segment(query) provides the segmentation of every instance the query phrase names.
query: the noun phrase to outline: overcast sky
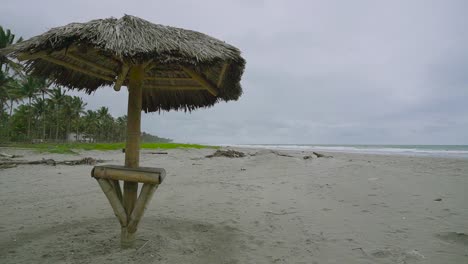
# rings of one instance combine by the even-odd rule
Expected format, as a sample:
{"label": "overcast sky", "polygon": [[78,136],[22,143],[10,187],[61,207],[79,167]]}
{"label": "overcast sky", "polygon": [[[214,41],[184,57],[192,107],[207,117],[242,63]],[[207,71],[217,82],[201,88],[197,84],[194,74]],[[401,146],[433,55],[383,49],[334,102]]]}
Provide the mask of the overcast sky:
{"label": "overcast sky", "polygon": [[[74,22],[85,22],[95,18],[120,17],[124,14],[134,15],[156,23],[196,30],[225,41],[239,48],[247,62],[242,82],[244,93],[238,102],[220,103],[209,109],[201,109],[191,113],[173,112],[143,114],[142,129],[153,134],[172,138],[180,142],[217,143],[354,144],[468,144],[468,1],[437,0],[337,1],[272,1],[250,0],[232,1],[210,0],[186,1],[118,1],[114,0],[46,1],[1,0],[0,25],[25,38],[40,34],[51,28]],[[114,116],[126,114],[127,94],[124,89],[117,93],[109,86],[90,96],[75,92],[83,97],[92,110],[106,105]]]}

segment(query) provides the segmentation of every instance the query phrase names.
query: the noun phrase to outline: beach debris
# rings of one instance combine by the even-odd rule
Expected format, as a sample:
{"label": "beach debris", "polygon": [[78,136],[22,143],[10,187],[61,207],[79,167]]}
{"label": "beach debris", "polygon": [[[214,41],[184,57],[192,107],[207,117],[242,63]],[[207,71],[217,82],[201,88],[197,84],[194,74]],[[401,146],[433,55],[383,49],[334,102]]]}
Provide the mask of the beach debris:
{"label": "beach debris", "polygon": [[148,154],[155,154],[166,155],[169,153],[167,152],[145,152]]}
{"label": "beach debris", "polygon": [[20,155],[13,155],[5,153],[0,152],[0,156],[2,157],[9,158],[14,158],[23,157]]}
{"label": "beach debris", "polygon": [[307,155],[303,157],[304,160],[313,159],[314,157],[314,156],[318,158],[333,158],[333,156],[323,154],[315,152],[311,152],[314,154],[312,155]]}
{"label": "beach debris", "polygon": [[333,158],[333,156],[323,154],[315,152],[312,152],[313,154],[319,158]]}
{"label": "beach debris", "polygon": [[405,261],[406,259],[409,260],[413,259],[415,260],[426,259],[424,258],[426,257],[417,250],[416,249],[409,251],[405,252]]}
{"label": "beach debris", "polygon": [[279,212],[265,211],[264,213],[268,214],[277,215],[281,215],[294,214],[298,212],[293,211],[289,212],[284,210],[282,210]]}
{"label": "beach debris", "polygon": [[221,157],[236,158],[245,157],[245,153],[233,150],[231,150],[227,149],[229,150],[218,150],[214,153],[205,157],[209,158],[216,157]]}
{"label": "beach debris", "polygon": [[246,169],[244,168],[239,169],[242,171],[246,171]]}
{"label": "beach debris", "polygon": [[351,250],[359,250],[362,254],[367,256],[367,254],[362,247],[357,247],[359,248],[354,248]]}
{"label": "beach debris", "polygon": [[0,169],[5,169],[17,167],[17,165],[15,164],[2,164],[1,166],[0,164]]}
{"label": "beach debris", "polygon": [[381,250],[375,250],[371,252],[371,255],[376,258],[385,258],[390,257],[395,254],[392,250],[388,249],[385,249]]}
{"label": "beach debris", "polygon": [[81,159],[75,160],[56,161],[53,159],[45,159],[33,161],[16,160],[0,161],[0,168],[10,168],[14,167],[18,165],[34,165],[43,164],[52,166],[61,165],[94,165],[98,163],[104,162],[104,160],[96,159],[90,157],[86,157]]}
{"label": "beach debris", "polygon": [[96,159],[95,159],[91,157],[86,157],[78,160],[74,160],[62,161],[56,162],[56,164],[75,165],[95,165],[95,164],[104,162],[104,160]]}
{"label": "beach debris", "polygon": [[437,198],[435,199],[433,200],[435,201],[442,201],[442,198]]}
{"label": "beach debris", "polygon": [[293,157],[293,156],[279,152],[272,150],[263,150],[250,154],[249,155],[249,156],[253,156],[269,154],[274,154],[278,156],[287,157]]}
{"label": "beach debris", "polygon": [[293,157],[293,156],[286,154],[275,151],[272,151],[272,153],[278,155],[276,156],[289,157]]}

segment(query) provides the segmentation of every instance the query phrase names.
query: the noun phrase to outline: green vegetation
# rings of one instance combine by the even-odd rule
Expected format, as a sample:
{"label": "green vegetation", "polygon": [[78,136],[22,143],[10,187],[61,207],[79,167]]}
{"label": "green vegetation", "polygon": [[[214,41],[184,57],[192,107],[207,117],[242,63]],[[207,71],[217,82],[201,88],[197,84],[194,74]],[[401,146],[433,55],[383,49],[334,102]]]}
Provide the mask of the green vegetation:
{"label": "green vegetation", "polygon": [[[52,81],[35,77],[28,74],[21,63],[0,55],[0,142],[28,142],[90,142],[94,143],[101,142],[124,142],[126,137],[127,116],[113,117],[106,106],[95,110],[85,110],[86,104],[80,97],[67,95],[65,90],[60,87],[52,85]],[[23,39],[15,39],[15,35],[9,30],[4,30],[0,25],[0,48],[5,48]],[[171,139],[162,138],[143,132],[141,136],[141,142],[171,142]],[[39,149],[44,148],[48,150],[52,149],[58,153],[66,153],[70,148],[65,145],[37,145]]]}
{"label": "green vegetation", "polygon": [[[20,143],[14,144],[8,144],[3,146],[35,149],[40,152],[44,152],[62,154],[76,154],[78,150],[99,150],[101,151],[118,150],[125,148],[125,143],[57,143],[59,144],[51,143],[28,144]],[[195,144],[170,143],[143,143],[140,145],[142,149],[166,149],[189,148],[193,148],[197,149],[210,148],[216,149],[219,147],[203,145]]]}

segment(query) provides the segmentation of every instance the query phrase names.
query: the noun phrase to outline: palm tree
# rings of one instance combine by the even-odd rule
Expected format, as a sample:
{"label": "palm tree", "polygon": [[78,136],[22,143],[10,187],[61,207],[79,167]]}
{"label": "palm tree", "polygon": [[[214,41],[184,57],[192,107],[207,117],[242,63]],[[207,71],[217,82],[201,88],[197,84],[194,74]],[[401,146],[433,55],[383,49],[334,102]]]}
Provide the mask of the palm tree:
{"label": "palm tree", "polygon": [[26,140],[27,121],[29,114],[30,110],[28,106],[26,105],[19,105],[15,110],[13,116],[12,114],[11,122],[11,126],[10,128],[12,132],[11,135],[11,140]]}
{"label": "palm tree", "polygon": [[116,120],[117,129],[118,133],[118,138],[116,139],[120,142],[124,141],[125,139],[126,132],[127,126],[127,115],[123,115],[125,116],[118,117]]}
{"label": "palm tree", "polygon": [[97,110],[98,120],[99,137],[101,141],[102,140],[108,141],[109,139],[109,131],[111,131],[111,129],[113,122],[113,117],[110,115],[109,110],[107,107],[102,107]]}
{"label": "palm tree", "polygon": [[8,103],[9,109],[9,114],[10,118],[12,116],[13,106],[15,103],[19,103],[22,100],[23,96],[21,92],[21,85],[18,81],[14,80],[13,80],[8,84],[7,89],[9,104]]}
{"label": "palm tree", "polygon": [[0,115],[0,121],[4,120],[3,119],[3,112],[5,108],[5,105],[8,100],[9,96],[8,95],[8,90],[7,86],[8,86],[9,79],[1,70],[0,72]]}
{"label": "palm tree", "polygon": [[42,137],[41,135],[42,140],[45,140],[45,120],[44,118],[47,111],[48,105],[47,107],[47,102],[45,99],[41,98],[35,98],[33,105],[32,103],[32,108],[34,115],[35,116],[39,116],[41,117],[42,129]]}
{"label": "palm tree", "polygon": [[[0,113],[0,124],[6,127],[6,129],[2,131],[5,132],[5,138],[10,134],[11,118],[13,109],[13,105],[21,100],[22,96],[20,92],[19,85],[18,81],[12,77],[7,76],[2,72],[0,70],[0,106],[1,104]],[[5,108],[8,107],[9,109],[8,121],[7,122]]]}
{"label": "palm tree", "polygon": [[[69,126],[73,125],[75,128],[76,134],[76,138],[78,141],[79,137],[79,133],[80,117],[84,112],[85,106],[87,105],[81,98],[77,96],[72,96],[74,97],[70,97],[70,99],[68,103],[69,113],[70,113],[69,118],[70,121]],[[70,131],[70,129],[67,130]]]}
{"label": "palm tree", "polygon": [[[21,65],[9,59],[8,57],[0,55],[0,71],[2,71],[6,73],[11,69],[13,69],[16,73],[20,73],[22,69]],[[15,35],[11,33],[10,29],[5,30],[0,25],[0,49],[6,48],[7,47],[15,43]],[[20,42],[24,39],[20,38],[16,40],[16,43]]]}
{"label": "palm tree", "polygon": [[2,135],[1,139],[2,138],[5,138],[3,134],[3,133],[8,131],[3,129],[6,123],[6,119],[5,106],[9,98],[8,87],[9,78],[1,71],[0,72],[0,135]]}
{"label": "palm tree", "polygon": [[[31,76],[27,76],[21,83],[20,89],[21,93],[24,97],[28,98],[28,107],[29,105],[31,110],[31,107],[32,99],[36,97],[42,87],[45,87],[46,83],[45,79],[38,78]],[[28,126],[27,133],[28,139],[30,139],[31,123],[31,117],[32,113],[29,113],[28,122]]]}
{"label": "palm tree", "polygon": [[66,98],[65,91],[60,88],[61,87],[57,87],[51,90],[50,99],[54,107],[54,109],[56,116],[56,123],[55,140],[58,141],[59,130],[60,120],[60,111],[62,107],[65,96]]}
{"label": "palm tree", "polygon": [[13,107],[16,102],[16,104],[18,103],[23,99],[23,95],[21,93],[20,84],[17,80],[12,79],[7,88],[9,104],[8,106],[9,108],[9,113],[8,117],[9,121],[8,120],[7,134],[10,138],[11,136],[11,126],[13,110]]}
{"label": "palm tree", "polygon": [[[49,88],[52,83],[52,81],[46,81],[45,86],[41,87],[40,90],[40,91],[42,95],[42,99],[46,104],[45,95],[48,94],[49,96],[52,90]],[[42,140],[45,140],[46,130],[46,122],[45,115],[47,111],[44,111],[43,110],[41,118],[42,122],[42,130],[43,128],[42,135]],[[47,110],[47,106],[46,109]]]}
{"label": "palm tree", "polygon": [[[2,114],[6,106],[9,99],[10,99],[11,91],[12,86],[14,86],[15,80],[2,71],[0,71],[0,110],[2,110]],[[0,114],[0,119],[2,119],[2,117]]]}
{"label": "palm tree", "polygon": [[98,115],[97,112],[91,110],[87,110],[84,116],[85,133],[88,138],[93,142],[95,142],[97,138]]}

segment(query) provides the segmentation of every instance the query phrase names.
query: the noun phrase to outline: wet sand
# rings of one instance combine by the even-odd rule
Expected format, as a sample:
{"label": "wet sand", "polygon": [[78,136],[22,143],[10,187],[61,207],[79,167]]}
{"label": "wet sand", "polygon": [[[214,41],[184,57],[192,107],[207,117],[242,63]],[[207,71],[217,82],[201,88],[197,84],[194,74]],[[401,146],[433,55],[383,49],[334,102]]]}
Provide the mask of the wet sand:
{"label": "wet sand", "polygon": [[[251,155],[241,158],[204,158],[215,151],[208,149],[192,150],[169,150],[167,155],[154,155],[143,149],[141,156],[141,166],[164,167],[167,172],[166,179],[156,192],[140,225],[136,249],[119,249],[120,226],[96,181],[89,176],[92,166],[82,165],[73,166],[21,165],[15,168],[0,170],[0,263],[242,263],[468,263],[468,159],[460,159],[333,153],[334,158],[315,158],[304,160],[304,156],[312,153],[296,151],[280,151],[293,157],[280,156],[267,150],[240,149]],[[116,151],[85,151],[75,155],[40,154],[27,150],[1,148],[1,152],[24,155],[23,159],[53,158],[57,160],[74,159],[86,156],[108,160],[107,164],[123,164],[123,153]]]}

